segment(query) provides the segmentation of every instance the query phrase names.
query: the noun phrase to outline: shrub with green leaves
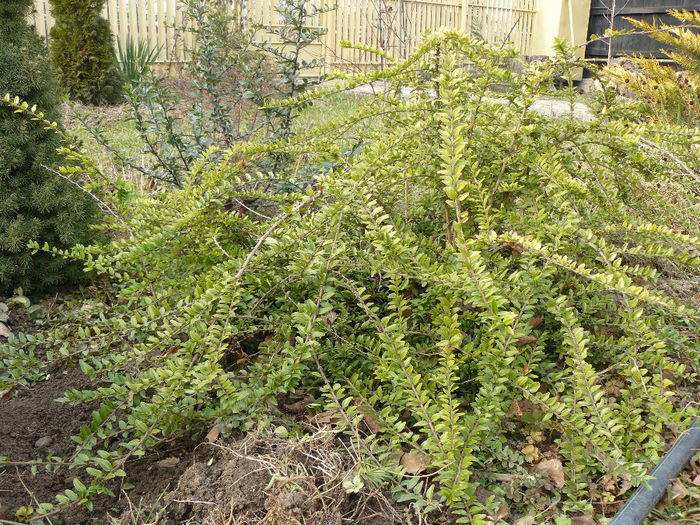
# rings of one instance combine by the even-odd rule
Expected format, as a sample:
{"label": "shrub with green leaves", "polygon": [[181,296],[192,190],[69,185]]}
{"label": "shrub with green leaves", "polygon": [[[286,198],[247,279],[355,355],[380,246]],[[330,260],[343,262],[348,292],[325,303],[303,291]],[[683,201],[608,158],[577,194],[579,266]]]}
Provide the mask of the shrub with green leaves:
{"label": "shrub with green leaves", "polygon": [[[301,0],[284,2],[275,8],[285,25],[275,26],[247,24],[237,16],[230,15],[226,1],[185,0],[187,25],[177,28],[181,34],[190,33],[196,44],[189,52],[189,60],[184,67],[184,81],[191,85],[194,96],[189,100],[180,100],[164,80],[145,64],[133,63],[136,68],[130,75],[133,79],[126,95],[134,121],[144,145],[143,154],[135,159],[122,151],[107,139],[100,125],[91,125],[87,116],[77,115],[91,135],[118,159],[143,175],[176,187],[182,187],[192,166],[214,146],[224,149],[252,139],[277,140],[293,136],[292,125],[304,103],[293,107],[265,107],[268,101],[298,95],[320,82],[320,78],[310,78],[307,74],[318,70],[319,59],[306,60],[307,48],[316,43],[324,31],[310,26],[310,21],[324,11]],[[285,155],[279,154],[268,159],[268,164],[259,168],[277,173],[290,169]],[[275,42],[256,40],[256,31],[266,31]]]}
{"label": "shrub with green leaves", "polygon": [[[379,72],[346,79],[344,89],[372,80],[392,81],[397,93],[372,98],[350,115],[283,142],[238,145],[219,154],[224,160],[194,162],[182,189],[142,196],[122,237],[108,245],[74,249],[69,253],[112,283],[48,337],[54,356],[73,359],[103,386],[93,391],[67,391],[65,401],[102,403],[78,439],[77,462],[95,477],[89,491],[122,472],[125,459],[185,432],[253,428],[282,415],[269,412],[285,394],[302,389],[317,397],[317,410],[330,410],[361,456],[353,474],[354,485],[376,487],[390,482],[397,500],[411,503],[418,514],[438,508],[456,523],[485,523],[505,501],[515,517],[532,512],[545,516],[601,512],[591,505],[628,481],[638,485],[667,444],[698,413],[692,401],[699,371],[698,311],[692,300],[700,275],[698,156],[691,149],[700,137],[698,129],[627,121],[635,108],[616,102],[601,107],[601,117],[587,122],[570,118],[547,119],[532,110],[533,101],[549,92],[552,81],[580,65],[562,45],[558,58],[528,66],[521,77],[501,66],[516,54],[449,31],[428,37],[414,55]],[[260,193],[270,175],[250,168],[282,153],[317,174],[317,183],[290,193]],[[425,471],[405,470],[396,459],[406,452],[419,457]],[[247,199],[266,200],[274,211],[263,217],[244,205]],[[14,340],[11,355],[31,354],[33,342]],[[302,103],[328,92],[321,90],[278,105]],[[490,489],[494,499],[478,502],[476,488]]]}
{"label": "shrub with green leaves", "polygon": [[113,104],[122,101],[124,78],[119,68],[114,49],[114,41],[109,24],[101,15],[106,0],[49,0],[55,23],[50,32],[50,47],[52,60],[60,72],[62,84],[71,99],[91,104]]}
{"label": "shrub with green leaves", "polygon": [[677,67],[666,64],[653,57],[631,56],[625,58],[633,65],[634,70],[626,69],[620,66],[609,66],[603,69],[602,74],[611,84],[633,94],[651,107],[649,118],[665,122],[697,125],[700,118],[700,11],[691,11],[669,10],[669,14],[678,20],[678,25],[657,24],[633,19],[627,19],[637,30],[669,47],[663,52]]}
{"label": "shrub with green leaves", "polygon": [[64,248],[92,239],[89,223],[96,221],[96,207],[90,197],[72,183],[49,171],[56,168],[63,161],[56,150],[62,143],[54,131],[8,104],[17,96],[30,106],[38,107],[49,120],[56,121],[59,117],[60,91],[56,72],[51,63],[44,43],[26,21],[31,4],[31,0],[11,0],[0,4],[0,96],[5,97],[0,103],[0,296],[9,295],[14,288],[20,287],[31,293],[38,293],[78,280],[84,275],[79,264],[68,264],[66,260],[32,252],[27,246],[30,239]]}

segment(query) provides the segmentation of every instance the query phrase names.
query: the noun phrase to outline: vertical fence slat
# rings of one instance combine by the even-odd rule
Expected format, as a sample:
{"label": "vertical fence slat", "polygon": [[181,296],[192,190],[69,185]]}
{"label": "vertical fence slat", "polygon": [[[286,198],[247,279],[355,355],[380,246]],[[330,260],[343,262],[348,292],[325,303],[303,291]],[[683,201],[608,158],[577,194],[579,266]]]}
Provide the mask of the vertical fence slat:
{"label": "vertical fence slat", "polygon": [[[362,8],[362,0],[356,0],[355,4],[352,0],[346,0],[346,7],[348,11],[347,40],[351,42],[359,42],[358,35],[356,34],[359,24],[359,15]],[[350,49],[347,58],[353,62],[359,62],[359,55],[357,51],[358,50]],[[353,5],[353,8],[349,7]]]}
{"label": "vertical fence slat", "polygon": [[165,11],[163,3],[163,0],[152,0],[155,10],[157,22],[157,39],[158,45],[161,49],[161,56],[164,61],[167,60],[168,54],[168,44],[166,39],[165,20]]}
{"label": "vertical fence slat", "polygon": [[137,2],[136,9],[137,19],[139,34],[139,40],[144,41],[148,40],[148,25],[146,17],[146,11],[145,4],[144,0],[133,0]]}
{"label": "vertical fence slat", "polygon": [[[195,40],[195,35],[191,30],[195,29],[194,24],[194,20],[188,19],[186,16],[185,20],[185,24],[188,29],[185,33],[186,60],[189,60],[191,55],[190,54],[194,48],[196,39]],[[238,15],[236,7],[230,10],[230,16],[233,16],[234,31],[238,31],[238,27],[236,25],[238,22]]]}
{"label": "vertical fence slat", "polygon": [[162,42],[163,48],[162,53],[164,54],[166,62],[167,61],[171,60],[172,51],[171,48],[171,34],[168,26],[169,20],[168,18],[169,14],[169,6],[170,0],[157,0],[157,7],[159,42]]}
{"label": "vertical fence slat", "polygon": [[177,35],[174,26],[175,9],[178,0],[164,0],[164,29],[165,39],[167,43],[168,55],[168,60],[175,63],[178,59],[176,52],[176,41]]}
{"label": "vertical fence slat", "polygon": [[152,46],[158,46],[157,35],[155,9],[156,0],[146,0],[147,7],[148,27],[148,39]]}
{"label": "vertical fence slat", "polygon": [[46,35],[48,36],[50,30],[53,26],[55,21],[53,16],[52,16],[50,4],[49,4],[48,0],[45,0],[45,4],[46,26]]}
{"label": "vertical fence slat", "polygon": [[190,34],[185,28],[186,25],[185,12],[186,7],[185,4],[179,4],[177,12],[177,23],[180,28],[179,56],[179,60],[183,62],[187,60],[187,41],[190,35]]}
{"label": "vertical fence slat", "polygon": [[115,41],[116,46],[116,38],[118,38],[118,24],[117,1],[108,1],[107,4],[107,14],[112,34],[116,36]]}
{"label": "vertical fence slat", "polygon": [[120,40],[122,46],[125,46],[128,35],[128,28],[127,13],[126,0],[119,0],[118,10],[119,8],[118,17],[118,31],[117,36]]}
{"label": "vertical fence slat", "polygon": [[47,28],[46,21],[45,11],[46,7],[44,1],[45,0],[36,0],[35,5],[35,12],[33,15],[33,20],[36,28],[39,35],[45,39],[47,39],[47,35],[50,28]]}
{"label": "vertical fence slat", "polygon": [[140,2],[142,0],[128,0],[128,18],[129,24],[127,32],[128,37],[134,39],[136,42],[141,40],[138,27],[137,20],[137,9],[136,2]]}

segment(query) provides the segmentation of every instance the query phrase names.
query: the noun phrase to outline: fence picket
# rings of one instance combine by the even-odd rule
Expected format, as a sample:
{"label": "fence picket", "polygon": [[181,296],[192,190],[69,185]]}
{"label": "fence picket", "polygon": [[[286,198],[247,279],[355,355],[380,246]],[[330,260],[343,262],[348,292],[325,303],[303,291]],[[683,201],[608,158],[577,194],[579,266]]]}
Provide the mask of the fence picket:
{"label": "fence picket", "polygon": [[152,46],[157,46],[157,36],[155,10],[155,0],[149,0],[146,2],[148,25],[148,40]]}
{"label": "fence picket", "polygon": [[45,11],[46,7],[44,1],[45,0],[36,0],[35,5],[35,13],[32,14],[33,20],[32,20],[40,36],[47,39],[48,30],[51,29],[46,27],[45,16]]}

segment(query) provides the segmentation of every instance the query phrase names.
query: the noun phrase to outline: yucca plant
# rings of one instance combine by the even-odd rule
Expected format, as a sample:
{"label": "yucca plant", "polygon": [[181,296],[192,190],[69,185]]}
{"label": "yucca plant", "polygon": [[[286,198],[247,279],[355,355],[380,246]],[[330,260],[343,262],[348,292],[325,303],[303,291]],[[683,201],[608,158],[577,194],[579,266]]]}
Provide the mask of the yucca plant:
{"label": "yucca plant", "polygon": [[117,40],[120,69],[130,85],[134,85],[145,72],[149,71],[158,58],[162,49],[162,45],[155,47],[152,46],[149,40],[142,40],[138,42],[133,38],[130,37],[123,46],[120,39]]}

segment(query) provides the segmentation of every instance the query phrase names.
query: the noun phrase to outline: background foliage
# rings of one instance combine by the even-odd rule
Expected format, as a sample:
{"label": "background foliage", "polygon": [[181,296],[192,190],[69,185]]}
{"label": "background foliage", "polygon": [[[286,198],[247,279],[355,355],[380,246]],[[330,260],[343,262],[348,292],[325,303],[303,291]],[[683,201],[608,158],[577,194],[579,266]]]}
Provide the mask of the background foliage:
{"label": "background foliage", "polygon": [[665,52],[668,58],[676,64],[677,68],[652,58],[636,57],[628,57],[638,70],[633,71],[620,67],[609,67],[604,70],[605,75],[641,99],[651,107],[650,117],[664,122],[697,125],[700,114],[700,31],[700,12],[671,10],[670,14],[679,20],[681,26],[657,25],[633,19],[628,19],[633,26],[669,47]]}
{"label": "background foliage", "polygon": [[[84,275],[79,265],[43,254],[32,254],[27,244],[31,240],[66,248],[78,242],[87,242],[94,236],[88,226],[97,220],[97,206],[82,190],[48,170],[45,166],[55,169],[63,160],[56,151],[61,142],[54,129],[46,129],[44,123],[32,119],[9,105],[10,95],[0,105],[0,296],[9,295],[14,288],[20,287],[33,293],[42,292],[68,282],[76,282]],[[49,59],[46,47],[26,21],[31,2],[27,0],[12,0],[0,4],[0,95],[9,93],[22,99],[27,104],[41,107],[47,119],[57,120],[59,115],[60,92],[56,73]]]}
{"label": "background foliage", "polygon": [[[295,0],[283,3],[276,12],[289,25],[279,27],[257,26],[244,29],[236,18],[228,12],[225,1],[190,0],[185,2],[187,25],[176,29],[181,32],[191,32],[197,43],[183,69],[184,74],[180,81],[193,95],[181,100],[168,81],[150,69],[149,61],[132,62],[134,79],[126,95],[132,117],[144,145],[141,156],[135,157],[108,141],[101,123],[91,124],[86,115],[77,114],[92,136],[109,150],[116,159],[142,175],[170,186],[182,187],[192,166],[207,154],[215,161],[220,153],[208,151],[212,147],[223,149],[251,140],[285,140],[293,135],[293,124],[303,104],[293,107],[265,107],[266,101],[298,95],[323,80],[306,78],[304,74],[317,68],[317,62],[304,59],[307,48],[316,42],[323,31],[309,27],[310,19],[321,11],[317,8],[308,8],[306,2]],[[268,171],[281,172],[286,168],[287,157],[281,154],[267,159],[269,164],[258,168]],[[275,39],[275,44],[255,42],[255,31],[268,31]]]}
{"label": "background foliage", "polygon": [[52,60],[60,72],[62,84],[68,95],[73,99],[92,104],[113,104],[121,101],[125,79],[119,69],[114,49],[113,37],[108,23],[101,15],[106,0],[50,0],[55,23],[50,32],[50,47]]}

